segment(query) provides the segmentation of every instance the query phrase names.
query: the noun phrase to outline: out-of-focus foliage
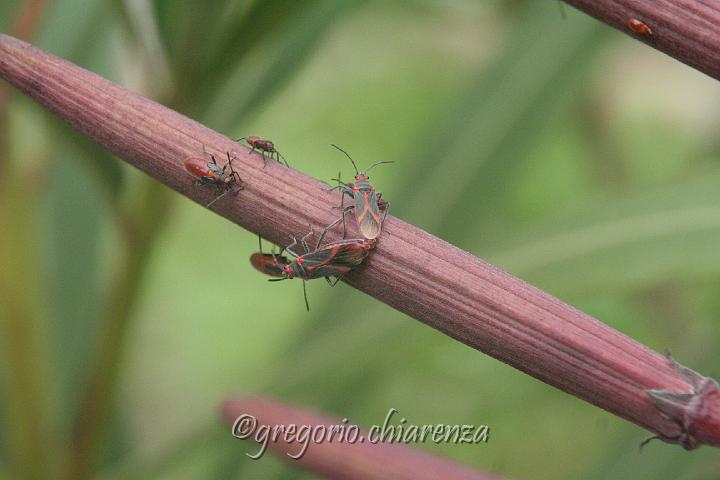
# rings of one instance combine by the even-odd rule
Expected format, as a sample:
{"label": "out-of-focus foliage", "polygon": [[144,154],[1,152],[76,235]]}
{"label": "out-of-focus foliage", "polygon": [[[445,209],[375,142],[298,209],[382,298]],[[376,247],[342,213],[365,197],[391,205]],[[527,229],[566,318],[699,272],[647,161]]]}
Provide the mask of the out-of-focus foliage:
{"label": "out-of-focus foliage", "polygon": [[[374,170],[373,181],[392,203],[393,212],[545,289],[655,349],[671,348],[678,360],[700,371],[715,375],[720,335],[720,194],[720,145],[717,141],[720,91],[716,82],[569,8],[564,19],[554,1],[391,1],[100,1],[63,0],[47,3],[35,44],[154,98],[232,136],[259,134],[274,140],[293,167],[325,180],[350,166],[329,144],[342,144],[361,165],[389,158],[397,162]],[[4,273],[0,274],[0,479],[12,475],[13,465],[32,466],[25,478],[60,478],[80,456],[69,445],[93,371],[108,381],[107,412],[87,440],[94,446],[88,478],[311,478],[269,455],[256,462],[243,455],[255,447],[238,442],[218,420],[218,403],[229,393],[273,395],[367,425],[381,423],[391,406],[412,424],[490,424],[489,444],[417,446],[512,479],[714,478],[718,465],[711,448],[689,453],[655,442],[638,455],[637,446],[646,432],[464,346],[342,285],[330,290],[322,281],[308,284],[312,313],[304,312],[300,283],[268,284],[247,262],[258,239],[143,177],[17,94],[7,108],[6,143],[0,146],[0,235]],[[6,32],[23,1],[0,2],[0,27]]]}

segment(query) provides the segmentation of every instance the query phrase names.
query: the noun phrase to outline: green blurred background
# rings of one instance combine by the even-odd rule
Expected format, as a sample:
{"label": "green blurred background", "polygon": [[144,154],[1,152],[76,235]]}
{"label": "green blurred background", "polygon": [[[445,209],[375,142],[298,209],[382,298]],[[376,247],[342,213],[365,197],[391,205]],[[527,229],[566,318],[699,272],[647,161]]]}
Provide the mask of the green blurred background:
{"label": "green blurred background", "polygon": [[[14,33],[19,10],[38,9],[32,43],[182,112],[232,137],[256,134],[272,139],[293,167],[323,180],[352,171],[330,142],[344,146],[362,166],[383,159],[397,162],[374,171],[373,181],[392,204],[393,213],[531,282],[656,350],[670,349],[686,366],[717,377],[720,330],[720,140],[720,90],[716,81],[578,12],[555,1],[334,1],[31,1],[0,2],[0,30]],[[2,83],[11,101],[0,109],[0,260],[0,478],[203,479],[232,478],[314,478],[269,455],[256,462],[243,455],[256,447],[234,439],[219,421],[218,403],[230,393],[271,395],[365,425],[380,423],[391,406],[411,423],[489,424],[489,444],[417,446],[466,464],[517,479],[712,479],[720,472],[717,450],[705,447],[691,453],[656,441],[637,453],[645,431],[483,355],[343,285],[331,290],[322,281],[308,284],[312,313],[305,313],[299,282],[269,283],[248,264],[258,238],[159,185],[114,158]],[[95,425],[77,433],[76,423],[94,417]]]}

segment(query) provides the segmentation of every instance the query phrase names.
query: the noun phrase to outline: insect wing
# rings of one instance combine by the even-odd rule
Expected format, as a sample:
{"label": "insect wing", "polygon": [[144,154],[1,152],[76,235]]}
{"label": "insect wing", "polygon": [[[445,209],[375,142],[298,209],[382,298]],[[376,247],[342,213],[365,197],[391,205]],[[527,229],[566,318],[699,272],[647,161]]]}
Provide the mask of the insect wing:
{"label": "insect wing", "polygon": [[[295,262],[302,265],[305,270],[309,272],[314,272],[323,267],[349,267],[351,268],[360,264],[367,254],[360,243],[355,240],[350,242],[342,242],[330,244],[315,251],[302,256]],[[314,274],[312,278],[317,278]]]}
{"label": "insect wing", "polygon": [[307,274],[306,279],[314,279],[318,278],[335,276],[336,277],[341,276],[350,271],[352,267],[343,265],[326,264],[324,265],[314,266],[306,268]]}
{"label": "insect wing", "polygon": [[380,233],[381,219],[377,196],[376,192],[364,192],[355,192],[355,201],[356,199],[355,212],[356,218],[361,232],[365,238],[374,239],[378,237]]}
{"label": "insect wing", "polygon": [[296,263],[300,263],[306,268],[318,267],[330,263],[337,249],[336,245],[323,247],[313,252],[308,253],[295,260]]}
{"label": "insect wing", "polygon": [[254,268],[264,274],[274,277],[283,277],[282,270],[283,272],[283,266],[289,263],[287,258],[283,256],[268,254],[258,253],[251,254],[250,261]]}
{"label": "insect wing", "polygon": [[214,175],[221,176],[224,174],[224,169],[215,163],[211,162],[207,162],[208,171],[209,171],[213,173]]}
{"label": "insect wing", "polygon": [[333,255],[329,262],[330,265],[337,266],[341,266],[354,267],[360,264],[367,255],[368,254],[367,250],[363,248],[362,243],[358,241],[354,241],[352,242],[340,243],[329,246],[333,249]]}

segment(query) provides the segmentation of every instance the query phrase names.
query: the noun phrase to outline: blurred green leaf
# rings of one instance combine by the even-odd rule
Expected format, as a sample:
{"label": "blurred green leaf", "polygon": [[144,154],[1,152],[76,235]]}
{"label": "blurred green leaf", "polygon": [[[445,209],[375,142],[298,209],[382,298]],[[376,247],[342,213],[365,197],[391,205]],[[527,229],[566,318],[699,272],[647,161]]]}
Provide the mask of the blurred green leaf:
{"label": "blurred green leaf", "polygon": [[177,478],[177,471],[185,463],[207,450],[214,451],[220,451],[226,448],[229,431],[224,425],[220,426],[218,422],[195,430],[178,440],[174,440],[167,450],[142,463],[138,463],[136,458],[120,463],[114,467],[110,468],[101,475],[99,480],[128,480],[157,479],[172,475],[172,478]]}
{"label": "blurred green leaf", "polygon": [[[107,35],[103,35],[107,28],[111,28],[114,11],[106,8],[112,4],[110,0],[60,0],[48,2],[47,19],[38,35],[38,46],[87,68],[91,58],[97,47],[104,47],[109,40]],[[105,58],[105,64],[112,64],[112,58]],[[94,62],[101,59],[93,58]]]}
{"label": "blurred green leaf", "polygon": [[[104,34],[107,30],[112,28],[112,9],[108,9],[112,2],[108,0],[93,0],[89,2],[78,0],[64,0],[60,2],[49,2],[48,18],[53,18],[39,34],[38,45],[47,50],[109,79],[116,79],[117,75],[116,61],[111,36]],[[75,154],[73,160],[85,165],[85,169],[95,177],[89,181],[96,182],[107,196],[106,200],[111,201],[119,194],[123,184],[123,168],[117,159],[90,139],[65,123],[54,117],[48,117],[48,123],[54,131],[54,142],[65,146],[57,148],[72,148]]]}
{"label": "blurred green leaf", "polygon": [[0,3],[0,28],[3,32],[7,32],[9,27],[16,16],[16,12],[18,11],[18,6],[20,2],[17,0],[7,0]]}
{"label": "blurred green leaf", "polygon": [[502,240],[503,246],[486,255],[489,260],[533,284],[555,293],[569,294],[596,290],[609,291],[622,291],[672,279],[686,279],[720,274],[720,251],[717,247],[717,240],[720,236],[720,174],[716,172],[682,184],[650,192],[629,193],[626,197],[612,201],[599,202],[583,211],[573,213],[571,219],[556,221],[554,225],[532,225],[512,241]]}
{"label": "blurred green leaf", "polygon": [[52,316],[53,338],[58,354],[57,368],[63,390],[63,404],[70,410],[85,379],[77,373],[83,371],[92,341],[102,326],[98,324],[98,299],[99,247],[103,211],[99,208],[98,193],[89,173],[71,160],[78,155],[77,150],[62,146],[53,152],[52,164],[48,167],[49,179],[43,206],[46,227],[43,235],[49,273],[48,290],[54,310]]}
{"label": "blurred green leaf", "polygon": [[478,79],[440,122],[421,149],[413,157],[412,170],[423,174],[414,176],[395,195],[404,200],[397,210],[415,223],[434,226],[440,231],[449,231],[453,238],[473,238],[479,230],[486,229],[502,215],[498,201],[524,152],[545,132],[551,118],[569,107],[582,92],[595,58],[604,43],[601,28],[594,20],[575,16],[566,22],[561,18],[553,2],[528,2],[518,23],[508,34],[511,38],[495,63],[480,73]]}
{"label": "blurred green leaf", "polygon": [[53,364],[49,360],[44,310],[41,301],[42,286],[39,278],[40,250],[36,237],[37,231],[37,203],[30,179],[14,178],[15,182],[4,181],[12,177],[6,177],[0,186],[0,221],[7,222],[8,228],[0,228],[0,333],[0,380],[3,384],[3,420],[0,424],[6,438],[10,461],[15,473],[26,479],[46,479],[51,467],[50,458],[52,454],[49,448],[54,424],[50,411],[55,389]]}
{"label": "blurred green leaf", "polygon": [[[254,112],[267,102],[300,68],[316,50],[320,42],[333,26],[337,25],[340,18],[361,3],[361,0],[339,2],[331,0],[317,0],[303,3],[303,8],[298,10],[286,9],[288,15],[288,24],[272,20],[274,35],[262,45],[257,45],[253,51],[245,56],[245,61],[237,64],[238,68],[232,70],[226,59],[218,59],[217,69],[227,72],[227,80],[217,94],[212,97],[213,102],[207,115],[209,123],[226,128],[237,127],[250,114]],[[233,59],[232,53],[228,52],[227,58]]]}
{"label": "blurred green leaf", "polygon": [[[178,90],[173,105],[192,116],[198,117],[215,101],[234,104],[233,115],[243,118],[252,102],[266,103],[267,93],[286,81],[290,74],[310,54],[321,35],[333,25],[335,16],[358,2],[335,2],[331,0],[312,0],[301,4],[286,0],[270,0],[261,2],[226,4],[219,2],[192,2],[181,9],[175,8],[175,2],[157,2],[156,10],[161,34],[169,54]],[[241,98],[228,98],[222,93],[239,69],[243,70],[238,76],[244,84],[228,88],[234,95],[241,94]],[[197,25],[197,18],[203,18],[203,25]],[[254,72],[262,72],[260,77],[255,77]]]}

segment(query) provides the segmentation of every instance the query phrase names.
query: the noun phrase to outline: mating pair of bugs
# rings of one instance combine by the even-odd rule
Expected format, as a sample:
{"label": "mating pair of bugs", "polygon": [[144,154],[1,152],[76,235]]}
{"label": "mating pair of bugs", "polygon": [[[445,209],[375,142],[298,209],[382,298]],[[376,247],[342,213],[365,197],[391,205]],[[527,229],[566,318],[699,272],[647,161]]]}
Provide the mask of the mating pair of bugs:
{"label": "mating pair of bugs", "polygon": [[[259,271],[272,277],[269,281],[279,281],[297,278],[303,279],[303,292],[306,309],[309,310],[305,280],[324,278],[331,287],[335,286],[345,274],[361,264],[376,244],[376,239],[345,239],[332,242],[321,245],[327,229],[320,236],[313,250],[309,247],[308,240],[314,233],[311,227],[309,232],[298,241],[295,237],[291,236],[292,242],[278,253],[262,253],[262,242],[259,236],[259,245],[260,251],[251,255],[250,262]],[[301,254],[293,250],[300,243],[305,253]],[[293,256],[293,261],[282,254],[286,251]]]}
{"label": "mating pair of bugs", "polygon": [[[359,171],[353,159],[340,147],[333,145],[350,159],[356,171],[355,183],[344,183],[339,179],[335,179],[339,184],[329,190],[339,190],[341,194],[341,217],[326,227],[318,238],[314,250],[309,247],[308,240],[313,234],[312,226],[308,233],[298,241],[295,237],[291,236],[292,242],[278,253],[263,253],[261,240],[259,237],[259,250],[250,257],[251,264],[259,271],[273,277],[270,281],[279,281],[288,279],[299,278],[303,280],[303,291],[306,308],[309,312],[305,280],[324,278],[330,286],[335,286],[344,275],[361,264],[375,246],[389,208],[389,203],[381,198],[381,193],[377,192],[370,182],[367,173],[376,166],[391,161],[385,161],[374,164],[363,172]],[[364,238],[346,239],[345,214],[354,209],[358,229]],[[343,239],[322,245],[327,232],[342,221],[343,223]],[[345,196],[353,198],[353,204],[347,207],[343,204]],[[293,249],[299,244],[305,252],[301,254]],[[293,256],[293,261],[282,254],[286,251]]]}
{"label": "mating pair of bugs", "polygon": [[[243,189],[243,182],[237,171],[233,169],[231,154],[227,152],[227,163],[221,168],[213,154],[208,154],[203,146],[204,155],[210,157],[210,162],[206,158],[190,157],[184,161],[184,168],[197,179],[198,183],[204,185],[213,185],[217,187],[219,195],[205,206],[208,208],[227,194],[231,192],[236,193]],[[264,153],[269,153],[269,157],[288,166],[287,162],[271,141],[258,136],[248,136],[235,140],[239,142],[244,140],[252,147],[251,154],[257,151],[261,153],[265,166],[268,160]]]}

